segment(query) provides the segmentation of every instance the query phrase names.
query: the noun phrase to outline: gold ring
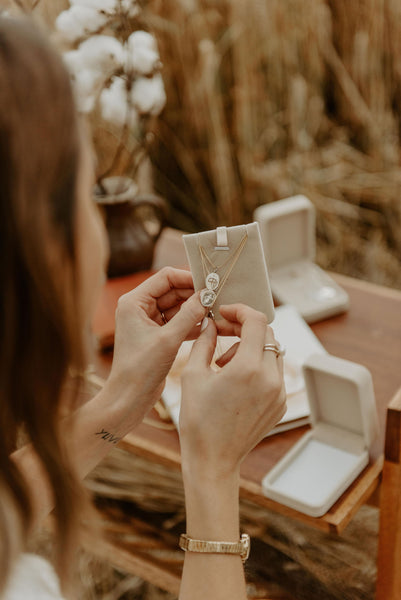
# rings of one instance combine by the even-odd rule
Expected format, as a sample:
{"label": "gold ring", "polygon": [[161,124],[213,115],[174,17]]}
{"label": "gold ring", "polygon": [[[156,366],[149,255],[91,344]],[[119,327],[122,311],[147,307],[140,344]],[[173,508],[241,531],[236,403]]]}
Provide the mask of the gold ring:
{"label": "gold ring", "polygon": [[263,346],[263,351],[270,351],[274,352],[277,356],[284,356],[285,354],[285,349],[281,347],[282,346],[278,343],[268,343]]}
{"label": "gold ring", "polygon": [[163,322],[163,324],[167,324],[168,322],[163,311],[159,311]]}

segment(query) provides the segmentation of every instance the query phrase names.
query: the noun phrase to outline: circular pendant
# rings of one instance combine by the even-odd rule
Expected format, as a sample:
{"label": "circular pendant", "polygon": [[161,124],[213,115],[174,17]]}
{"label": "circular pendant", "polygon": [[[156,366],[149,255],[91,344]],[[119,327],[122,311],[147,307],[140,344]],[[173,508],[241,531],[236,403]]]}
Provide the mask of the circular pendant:
{"label": "circular pendant", "polygon": [[205,307],[212,307],[216,299],[216,295],[214,291],[208,289],[204,289],[203,291],[202,289],[200,296],[201,304]]}
{"label": "circular pendant", "polygon": [[212,291],[216,290],[219,285],[220,281],[220,279],[219,275],[215,272],[211,272],[206,276],[205,281],[206,286],[208,290],[212,290]]}

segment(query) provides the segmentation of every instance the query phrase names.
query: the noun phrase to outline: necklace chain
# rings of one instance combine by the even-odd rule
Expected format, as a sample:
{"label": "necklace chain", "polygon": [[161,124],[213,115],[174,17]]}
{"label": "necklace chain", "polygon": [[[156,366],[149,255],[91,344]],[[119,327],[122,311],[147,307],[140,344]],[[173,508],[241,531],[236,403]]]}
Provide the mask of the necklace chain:
{"label": "necklace chain", "polygon": [[[207,299],[206,301],[201,295],[201,301],[203,305],[211,308],[214,304],[236,264],[247,242],[248,234],[247,233],[243,236],[234,252],[219,266],[214,265],[208,256],[203,246],[199,244],[203,273],[206,281],[207,289],[205,292]],[[215,273],[229,263],[231,262],[227,270],[218,282],[216,288],[210,288],[208,284],[208,277],[211,273],[207,273],[207,263],[212,271],[210,272]],[[211,316],[213,316],[212,310],[210,312]]]}
{"label": "necklace chain", "polygon": [[[212,270],[212,272],[216,272],[223,268],[232,258],[235,253],[234,251],[233,255],[229,255],[226,259],[222,264],[218,266],[213,264],[209,257],[207,255],[204,247],[200,245],[199,244],[199,248],[201,255],[205,262],[207,262],[210,266]],[[243,239],[247,237],[247,233],[246,235],[245,233],[244,238],[242,238],[239,244],[241,244],[243,240]]]}

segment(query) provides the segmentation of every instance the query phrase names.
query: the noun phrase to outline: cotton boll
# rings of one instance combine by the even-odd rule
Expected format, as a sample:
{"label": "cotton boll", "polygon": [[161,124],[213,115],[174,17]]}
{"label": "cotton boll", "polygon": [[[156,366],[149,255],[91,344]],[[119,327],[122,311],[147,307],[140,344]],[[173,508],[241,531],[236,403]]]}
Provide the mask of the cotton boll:
{"label": "cotton boll", "polygon": [[107,21],[107,16],[101,13],[97,9],[79,5],[75,5],[59,14],[55,23],[57,29],[64,34],[67,39],[73,42],[82,37],[96,31],[104,25]]}
{"label": "cotton boll", "polygon": [[125,59],[125,52],[124,48],[120,42],[112,36],[104,35],[94,35],[89,38],[80,44],[79,49],[83,65],[87,68],[100,70],[109,72],[124,65]]}
{"label": "cotton boll", "polygon": [[85,68],[76,73],[75,77],[74,86],[80,95],[92,95],[98,93],[104,82],[104,75],[98,71]]}
{"label": "cotton boll", "polygon": [[81,56],[78,50],[73,50],[65,52],[62,56],[65,64],[66,64],[67,68],[71,75],[75,75],[82,67]]}
{"label": "cotton boll", "polygon": [[140,10],[140,9],[136,1],[137,0],[121,0],[121,7],[124,13],[125,12],[131,18],[135,17],[139,14]]}
{"label": "cotton boll", "polygon": [[147,32],[143,31],[134,31],[129,37],[127,41],[127,54],[128,68],[142,75],[148,75],[152,73],[160,62],[160,59],[155,38]]}
{"label": "cotton boll", "polygon": [[92,112],[95,106],[96,101],[96,97],[94,95],[80,96],[76,95],[75,93],[76,107],[79,113],[88,114]]}
{"label": "cotton boll", "polygon": [[128,107],[128,98],[125,80],[120,77],[114,77],[109,88],[103,89],[99,99],[102,117],[104,120],[119,126],[125,125]]}
{"label": "cotton boll", "polygon": [[128,39],[128,45],[132,46],[133,50],[142,47],[152,50],[157,52],[157,44],[155,39],[153,35],[148,32],[141,30],[137,30],[130,35]]}
{"label": "cotton boll", "polygon": [[156,74],[151,78],[139,77],[134,83],[131,89],[131,99],[133,106],[137,109],[140,114],[150,114],[155,116],[159,114],[165,106],[166,100],[166,96],[163,81],[160,74]]}
{"label": "cotton boll", "polygon": [[104,83],[104,75],[98,71],[87,69],[82,69],[73,76],[73,87],[78,109],[80,112],[87,113],[92,111],[94,107],[97,95],[98,95]]}

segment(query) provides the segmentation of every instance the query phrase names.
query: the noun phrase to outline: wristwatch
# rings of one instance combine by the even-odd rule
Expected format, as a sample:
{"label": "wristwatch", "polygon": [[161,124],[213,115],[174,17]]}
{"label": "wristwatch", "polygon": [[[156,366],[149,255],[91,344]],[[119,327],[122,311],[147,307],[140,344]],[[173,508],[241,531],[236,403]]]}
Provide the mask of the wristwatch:
{"label": "wristwatch", "polygon": [[193,539],[183,533],[180,537],[179,544],[180,548],[186,551],[204,553],[213,553],[232,554],[239,555],[244,563],[248,559],[250,551],[250,538],[248,534],[242,534],[241,539],[237,542],[208,541]]}

